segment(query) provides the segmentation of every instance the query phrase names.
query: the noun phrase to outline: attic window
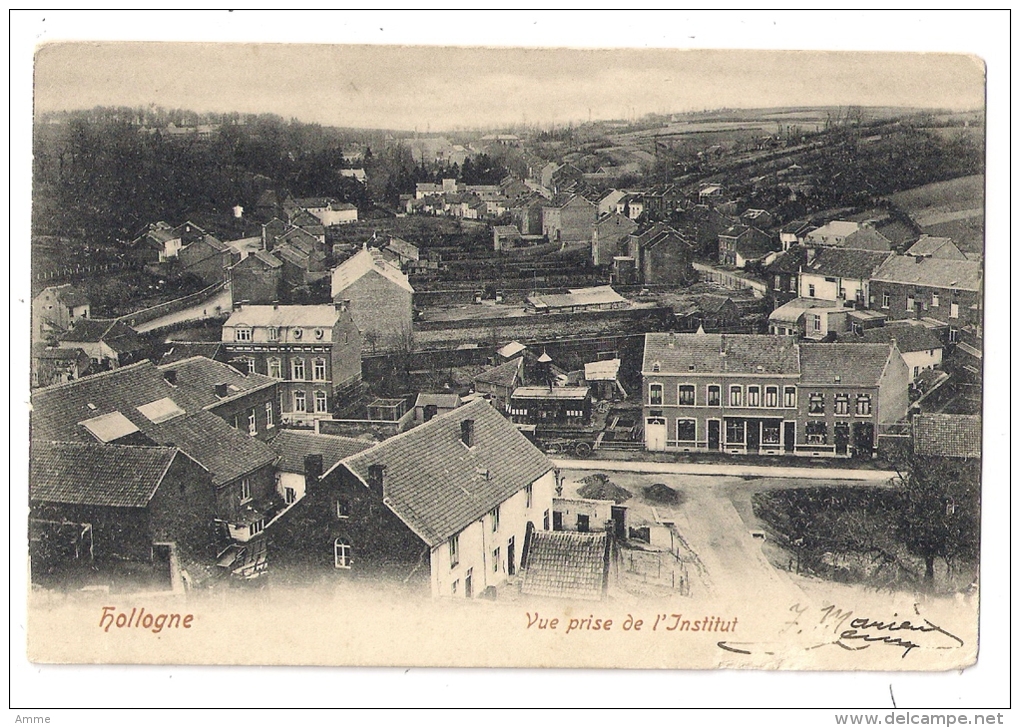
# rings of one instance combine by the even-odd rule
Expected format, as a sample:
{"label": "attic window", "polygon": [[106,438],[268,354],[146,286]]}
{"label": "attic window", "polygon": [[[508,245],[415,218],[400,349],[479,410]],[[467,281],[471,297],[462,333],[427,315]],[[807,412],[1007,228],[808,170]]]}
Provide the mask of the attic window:
{"label": "attic window", "polygon": [[694,371],[695,369],[695,365],[693,364],[689,364],[688,367],[688,371]]}
{"label": "attic window", "polygon": [[659,372],[661,367],[661,363],[657,361],[652,363],[652,371],[655,372]]}

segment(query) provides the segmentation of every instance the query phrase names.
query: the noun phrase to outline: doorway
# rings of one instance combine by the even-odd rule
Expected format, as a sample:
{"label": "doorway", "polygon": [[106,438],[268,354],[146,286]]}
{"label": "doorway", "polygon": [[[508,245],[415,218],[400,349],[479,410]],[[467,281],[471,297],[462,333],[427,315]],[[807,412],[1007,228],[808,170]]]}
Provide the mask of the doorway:
{"label": "doorway", "polygon": [[796,423],[792,421],[785,421],[784,424],[783,440],[784,446],[784,451],[788,453],[793,453],[795,449],[796,429]]}
{"label": "doorway", "polygon": [[837,422],[834,426],[834,439],[836,454],[845,456],[847,454],[850,438],[850,427],[849,423],[843,422]]}
{"label": "doorway", "polygon": [[665,418],[659,417],[649,417],[646,421],[646,448],[650,451],[664,451],[666,443],[666,422]]}
{"label": "doorway", "polygon": [[625,539],[627,534],[626,527],[626,508],[619,506],[611,506],[611,516],[614,528],[614,534],[616,538],[621,540]]}
{"label": "doorway", "polygon": [[515,548],[515,540],[513,536],[511,536],[508,541],[507,548],[507,570],[508,576],[513,576],[516,571]]}
{"label": "doorway", "polygon": [[758,453],[760,445],[760,422],[756,420],[745,420],[746,438],[746,449],[748,453]]}
{"label": "doorway", "polygon": [[707,425],[708,449],[714,451],[718,451],[720,447],[721,431],[720,420],[708,420]]}
{"label": "doorway", "polygon": [[578,514],[577,519],[577,531],[584,533],[588,532],[590,528],[590,520],[588,515],[582,514]]}

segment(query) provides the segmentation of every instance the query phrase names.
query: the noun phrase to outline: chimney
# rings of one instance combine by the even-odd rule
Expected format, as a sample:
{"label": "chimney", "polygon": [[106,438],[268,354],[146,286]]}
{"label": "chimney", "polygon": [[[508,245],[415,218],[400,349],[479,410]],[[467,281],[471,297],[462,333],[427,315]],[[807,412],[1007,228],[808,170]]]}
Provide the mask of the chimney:
{"label": "chimney", "polygon": [[275,310],[279,310],[279,302],[278,300],[274,300],[272,301],[273,309]]}
{"label": "chimney", "polygon": [[349,310],[350,306],[350,299],[341,299],[334,301],[335,310],[339,312],[344,312]]}
{"label": "chimney", "polygon": [[240,311],[242,307],[242,302],[240,301],[236,301],[232,303],[233,311]]}
{"label": "chimney", "polygon": [[368,484],[372,493],[381,499],[384,494],[385,465],[379,464],[374,464],[369,466],[368,471]]}
{"label": "chimney", "polygon": [[923,260],[924,256],[920,255],[916,255],[915,258],[915,264],[921,264]]}
{"label": "chimney", "polygon": [[474,441],[474,421],[469,419],[461,421],[461,441],[468,447],[473,447]]}
{"label": "chimney", "polygon": [[177,374],[176,370],[165,370],[163,376],[166,382],[172,386],[176,386],[177,382]]}
{"label": "chimney", "polygon": [[225,383],[216,383],[214,386],[215,393],[217,397],[222,398],[226,398],[228,390],[228,385]]}
{"label": "chimney", "polygon": [[304,457],[304,469],[306,486],[315,481],[323,474],[323,458],[322,454],[309,454]]}

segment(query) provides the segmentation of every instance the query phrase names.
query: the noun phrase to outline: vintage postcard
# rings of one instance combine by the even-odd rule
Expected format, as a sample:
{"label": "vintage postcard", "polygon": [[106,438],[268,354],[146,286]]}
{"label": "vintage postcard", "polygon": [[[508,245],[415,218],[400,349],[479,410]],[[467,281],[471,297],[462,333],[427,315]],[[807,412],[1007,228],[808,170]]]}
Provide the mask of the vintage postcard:
{"label": "vintage postcard", "polygon": [[31,146],[31,329],[15,335],[32,343],[28,483],[11,483],[15,518],[24,511],[28,564],[26,652],[32,663],[949,671],[978,660],[985,270],[985,62],[967,54],[322,44],[52,41],[36,47]]}

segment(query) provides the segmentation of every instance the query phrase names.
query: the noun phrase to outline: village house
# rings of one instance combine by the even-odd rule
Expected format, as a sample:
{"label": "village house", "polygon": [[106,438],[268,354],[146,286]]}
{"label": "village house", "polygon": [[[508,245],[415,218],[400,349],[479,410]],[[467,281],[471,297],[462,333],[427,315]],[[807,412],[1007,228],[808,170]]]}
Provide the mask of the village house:
{"label": "village house", "polygon": [[492,226],[493,244],[495,252],[518,247],[524,243],[521,234],[516,225],[496,225]]}
{"label": "village house", "polygon": [[955,260],[967,260],[967,256],[959,249],[951,238],[922,235],[904,254],[908,256],[937,258]]}
{"label": "village house", "polygon": [[544,200],[540,195],[532,194],[521,198],[509,208],[511,223],[517,227],[521,234],[526,236],[543,234],[542,224]]}
{"label": "village house", "polygon": [[32,344],[32,366],[31,371],[32,387],[43,387],[75,380],[90,373],[92,364],[90,357],[80,348],[70,348],[50,347],[43,343]]}
{"label": "village house", "polygon": [[421,261],[422,257],[418,246],[410,242],[397,237],[391,237],[385,248],[390,254],[394,255],[401,270],[406,273],[413,271]]}
{"label": "village house", "polygon": [[227,364],[200,355],[167,364],[158,366],[166,382],[187,394],[186,411],[204,410],[216,415],[244,434],[264,440],[270,438],[281,423],[279,385],[277,380],[253,371],[255,359],[247,358],[237,361],[243,372]]}
{"label": "village house", "polygon": [[351,178],[363,184],[367,183],[367,176],[366,171],[362,168],[341,168],[339,171],[340,177]]}
{"label": "village house", "polygon": [[275,237],[271,250],[273,257],[281,261],[282,279],[293,286],[302,286],[322,280],[328,275],[325,265],[326,256],[324,246],[317,237],[302,228],[290,227],[283,233]]}
{"label": "village house", "polygon": [[345,302],[361,333],[364,342],[373,352],[379,349],[390,350],[411,332],[414,290],[399,268],[385,260],[380,251],[365,247],[332,271],[331,278],[331,296],[334,302]]}
{"label": "village house", "polygon": [[819,341],[831,337],[848,330],[847,316],[849,311],[842,303],[822,299],[796,298],[773,310],[769,317],[769,333],[777,335],[791,335]]}
{"label": "village house", "polygon": [[802,298],[815,298],[842,302],[861,308],[867,307],[874,298],[870,286],[873,276],[890,254],[883,252],[836,248],[806,248],[805,262],[801,267],[798,277],[798,296]]}
{"label": "village house", "polygon": [[807,234],[813,227],[809,222],[801,220],[795,220],[785,225],[780,229],[779,236],[781,250],[786,251],[795,245],[801,245],[805,242]]}
{"label": "village house", "polygon": [[117,319],[101,319],[81,318],[74,322],[71,329],[60,336],[57,344],[59,348],[82,349],[91,359],[93,369],[115,368],[137,361],[145,356],[150,345],[134,329]]}
{"label": "village house", "polygon": [[237,262],[241,258],[230,246],[210,234],[203,234],[199,238],[180,249],[177,256],[183,269],[201,278],[205,283],[210,284],[226,280],[230,266]]}
{"label": "village house", "polygon": [[567,243],[589,241],[591,234],[591,225],[595,220],[597,207],[581,195],[560,194],[556,196],[542,208],[542,232],[550,242]]}
{"label": "village house", "polygon": [[592,402],[591,388],[586,386],[523,386],[517,388],[511,396],[509,407],[510,418],[515,424],[531,426],[542,425],[546,426],[565,425],[587,426],[591,420]]}
{"label": "village house", "polygon": [[216,557],[215,496],[209,471],[175,447],[116,446],[93,442],[52,442],[37,440],[31,444],[29,459],[29,526],[32,582],[45,584],[48,578],[122,581],[129,574],[126,563],[152,568],[135,587],[155,591],[181,590],[185,577],[199,582]]}
{"label": "village house", "polygon": [[230,268],[229,275],[231,297],[233,302],[245,302],[251,304],[268,304],[280,300],[283,277],[283,262],[272,253],[265,250],[257,250]]}
{"label": "village house", "polygon": [[915,384],[923,372],[939,367],[942,363],[944,345],[937,335],[924,325],[912,325],[904,323],[891,323],[887,325],[868,329],[859,334],[851,333],[840,335],[838,342],[843,343],[870,343],[895,344],[910,372],[910,381]]}
{"label": "village house", "polygon": [[766,210],[760,209],[750,208],[741,213],[740,218],[741,222],[746,225],[760,230],[764,230],[773,226],[773,217],[771,213]]}
{"label": "village house", "polygon": [[226,573],[252,575],[264,566],[264,539],[261,532],[283,505],[275,496],[273,466],[278,456],[257,438],[239,432],[202,406],[190,393],[171,384],[157,367],[147,361],[33,392],[31,430],[32,442],[46,441],[175,447],[208,471],[211,475],[219,542],[217,554]]}
{"label": "village house", "polygon": [[766,296],[772,308],[777,308],[798,297],[798,289],[799,275],[802,267],[807,261],[807,249],[798,244],[794,244],[782,252],[764,268],[764,277],[767,283],[767,289]]}
{"label": "village house", "polygon": [[461,406],[462,400],[458,394],[446,392],[446,393],[419,393],[414,404],[414,423],[419,424],[429,421],[433,418],[451,411]]}
{"label": "village house", "polygon": [[343,460],[326,472],[276,525],[273,534],[273,569],[290,582],[304,578],[315,581],[358,580],[386,581],[396,588],[428,593],[434,597],[469,598],[495,593],[518,573],[528,529],[549,519],[555,483],[553,464],[504,418],[484,401],[475,401]]}
{"label": "village house", "polygon": [[282,421],[288,424],[311,426],[319,419],[330,418],[333,410],[342,405],[350,391],[361,385],[361,335],[350,313],[342,302],[334,305],[237,305],[222,329],[222,341],[234,365],[243,371],[265,375],[279,382]]}
{"label": "village house", "polygon": [[358,212],[356,207],[348,203],[340,202],[330,198],[294,198],[284,202],[284,210],[288,215],[292,215],[298,210],[304,210],[313,215],[326,227],[356,222],[358,218]]}
{"label": "village house", "polygon": [[734,225],[719,233],[718,238],[719,243],[718,258],[720,264],[738,268],[744,268],[750,263],[760,260],[773,251],[772,241],[768,235],[757,228],[746,225]]}
{"label": "village house", "polygon": [[595,266],[610,265],[614,257],[619,253],[621,246],[638,227],[636,223],[626,216],[616,212],[612,212],[601,217],[591,225],[591,232],[592,260]]}
{"label": "village house", "polygon": [[292,211],[288,218],[289,226],[299,228],[315,237],[321,245],[325,244],[325,227],[320,219],[306,210],[302,209],[297,209]]}
{"label": "village house", "polygon": [[332,469],[343,459],[372,447],[375,443],[369,440],[344,437],[291,429],[280,429],[267,444],[278,453],[279,459],[275,466],[277,495],[289,506],[301,500],[322,474]]}
{"label": "village house", "polygon": [[950,340],[954,341],[959,330],[967,326],[980,327],[982,323],[982,264],[976,261],[931,257],[889,256],[873,274],[871,284],[872,308],[879,309],[891,319],[931,319],[949,326]]}
{"label": "village house", "polygon": [[686,238],[675,230],[666,226],[657,226],[659,231],[641,236],[631,236],[630,241],[639,240],[637,247],[629,246],[631,252],[636,253],[635,264],[639,282],[652,285],[686,285],[696,282],[697,276],[692,266],[693,246]]}
{"label": "village house", "polygon": [[607,192],[597,201],[597,214],[600,218],[611,213],[618,213],[617,205],[629,194],[624,190],[612,189]]}
{"label": "village house", "polygon": [[479,394],[485,395],[491,405],[503,414],[508,414],[511,397],[514,391],[524,383],[524,356],[518,356],[477,374],[472,380],[474,391]]}
{"label": "village house", "polygon": [[848,221],[832,221],[807,233],[805,237],[805,244],[812,246],[836,247],[859,250],[886,251],[891,251],[893,247],[892,242],[875,228],[873,224]]}
{"label": "village house", "polygon": [[162,263],[177,257],[182,248],[196,241],[207,233],[189,220],[175,228],[164,221],[159,221],[148,226],[141,235],[132,242],[132,246],[148,251],[148,258],[154,262]]}
{"label": "village house", "polygon": [[907,369],[894,346],[874,344],[797,344],[796,336],[712,334],[670,334],[646,333],[642,374],[646,448],[651,451],[717,451],[735,454],[786,454],[872,457],[881,427],[902,420],[907,410]]}
{"label": "village house", "polygon": [[32,342],[37,343],[53,341],[59,336],[69,330],[74,322],[83,318],[89,318],[91,314],[91,303],[84,293],[70,283],[45,288],[32,300]]}

